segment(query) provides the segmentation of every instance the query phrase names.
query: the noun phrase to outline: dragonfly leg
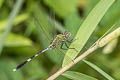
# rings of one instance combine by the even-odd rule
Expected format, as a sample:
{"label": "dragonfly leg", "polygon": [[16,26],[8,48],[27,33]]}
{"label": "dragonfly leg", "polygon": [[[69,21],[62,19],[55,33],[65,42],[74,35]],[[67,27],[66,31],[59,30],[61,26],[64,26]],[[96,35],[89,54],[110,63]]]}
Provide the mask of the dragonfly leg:
{"label": "dragonfly leg", "polygon": [[64,50],[68,50],[65,48],[63,48],[64,42],[62,42],[60,48]]}
{"label": "dragonfly leg", "polygon": [[70,48],[65,41],[65,46],[69,49],[74,49],[77,53],[78,51],[74,48]]}
{"label": "dragonfly leg", "polygon": [[70,39],[72,40],[67,40],[68,43],[72,43],[74,41],[78,39]]}
{"label": "dragonfly leg", "polygon": [[67,42],[72,43],[73,41],[73,39],[69,40],[67,40]]}

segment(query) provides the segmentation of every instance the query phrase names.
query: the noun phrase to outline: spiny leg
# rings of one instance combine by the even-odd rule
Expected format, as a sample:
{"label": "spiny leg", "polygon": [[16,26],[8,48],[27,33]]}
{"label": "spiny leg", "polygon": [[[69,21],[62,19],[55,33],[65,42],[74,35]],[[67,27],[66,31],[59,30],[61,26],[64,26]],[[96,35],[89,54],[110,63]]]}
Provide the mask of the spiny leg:
{"label": "spiny leg", "polygon": [[[63,44],[66,42],[62,42],[60,48],[64,50],[69,50],[65,48],[63,48]],[[72,62],[74,62],[68,55],[66,56],[71,59]],[[64,53],[63,51],[62,53]],[[61,50],[60,49],[60,51],[61,51]]]}
{"label": "spiny leg", "polygon": [[[72,43],[74,41],[78,39],[70,39],[72,40],[67,40],[68,43]],[[83,48],[87,49],[89,48],[85,47]],[[78,52],[77,49],[76,51]],[[82,46],[83,46],[83,45],[82,44]]]}
{"label": "spiny leg", "polygon": [[68,50],[65,48],[63,48],[63,46],[64,42],[61,42],[61,44],[60,48],[64,50]]}
{"label": "spiny leg", "polygon": [[[74,48],[69,48],[69,47],[66,42],[62,42],[61,45],[61,47],[60,48],[64,50],[70,49],[74,49],[77,53],[78,51]],[[64,48],[63,49],[63,44],[65,44],[65,45],[67,48],[68,49]]]}
{"label": "spiny leg", "polygon": [[70,43],[69,46],[72,42],[76,40],[77,39],[72,39],[70,40],[65,41],[69,43]]}
{"label": "spiny leg", "polygon": [[69,40],[67,40],[68,43],[72,43],[73,41],[73,39]]}
{"label": "spiny leg", "polygon": [[78,39],[70,39],[72,40],[67,40],[68,43],[71,43],[75,41],[76,40]]}
{"label": "spiny leg", "polygon": [[77,53],[78,51],[74,48],[70,48],[65,41],[65,46],[69,49],[74,49]]}

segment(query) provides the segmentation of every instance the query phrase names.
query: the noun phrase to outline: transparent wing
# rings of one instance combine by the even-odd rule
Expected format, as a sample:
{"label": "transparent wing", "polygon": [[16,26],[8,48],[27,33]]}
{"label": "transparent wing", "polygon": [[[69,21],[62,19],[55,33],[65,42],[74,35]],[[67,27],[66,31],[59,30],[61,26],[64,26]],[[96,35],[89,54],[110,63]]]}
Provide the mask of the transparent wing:
{"label": "transparent wing", "polygon": [[[48,17],[48,15],[43,12],[45,11],[39,11],[41,12],[37,11],[34,13],[35,19],[34,18],[35,22],[35,23],[38,29],[39,35],[38,35],[41,41],[45,48],[46,48],[50,45],[49,44],[54,37],[48,34],[52,33],[56,32],[52,30],[57,29],[54,27],[60,25],[54,22],[56,21],[54,20],[50,17]],[[60,50],[59,48],[59,51],[57,47],[57,50],[50,51],[49,50],[47,55],[51,58],[50,59],[55,62],[60,63],[65,54],[65,51]],[[39,6],[38,8],[41,10],[42,10]],[[69,57],[66,58],[71,59]]]}

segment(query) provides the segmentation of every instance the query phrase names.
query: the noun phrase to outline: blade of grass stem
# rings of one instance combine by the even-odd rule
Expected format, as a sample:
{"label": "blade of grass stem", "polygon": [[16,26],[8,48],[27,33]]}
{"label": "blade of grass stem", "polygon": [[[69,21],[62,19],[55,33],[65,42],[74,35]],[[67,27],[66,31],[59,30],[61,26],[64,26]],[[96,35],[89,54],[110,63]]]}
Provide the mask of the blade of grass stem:
{"label": "blade of grass stem", "polygon": [[[73,61],[74,59],[79,53],[84,46],[87,41],[97,26],[97,25],[100,21],[108,9],[113,3],[115,0],[100,0],[92,10],[87,17],[83,23],[78,30],[78,31],[74,39],[76,39],[70,46],[71,48],[75,48],[79,51],[77,53],[75,50],[69,49],[66,54],[67,55],[69,55]],[[70,62],[72,61],[68,61],[66,58],[66,56],[65,56],[62,66],[62,67],[69,63]]]}
{"label": "blade of grass stem", "polygon": [[116,80],[114,79],[106,73],[101,69],[92,63],[86,60],[83,60],[83,62],[84,62],[94,69],[102,75],[109,80]]}
{"label": "blade of grass stem", "polygon": [[1,54],[4,44],[5,40],[7,36],[11,30],[13,23],[14,20],[16,16],[20,10],[21,6],[22,6],[23,0],[17,0],[15,4],[11,13],[10,14],[8,22],[2,36],[1,35],[0,44],[0,54]]}

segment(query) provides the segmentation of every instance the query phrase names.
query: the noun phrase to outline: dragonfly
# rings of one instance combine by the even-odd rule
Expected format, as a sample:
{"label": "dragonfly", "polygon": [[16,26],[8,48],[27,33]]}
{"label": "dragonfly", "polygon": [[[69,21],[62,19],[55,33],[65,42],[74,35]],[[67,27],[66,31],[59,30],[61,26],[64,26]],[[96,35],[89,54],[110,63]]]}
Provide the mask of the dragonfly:
{"label": "dragonfly", "polygon": [[[73,50],[78,51],[74,48],[71,48],[66,44],[69,43],[73,42],[73,39],[69,40],[71,36],[71,33],[69,32],[64,32],[61,34],[59,34],[54,37],[54,39],[53,39],[48,47],[49,48],[46,48],[41,51],[40,51],[34,55],[29,58],[25,61],[20,64],[14,69],[12,70],[15,71],[16,71],[22,67],[26,64],[31,61],[36,57],[45,52],[49,50],[51,50],[55,48],[56,48],[56,46],[60,44],[61,45],[60,48],[61,49],[65,50],[70,49],[75,49]],[[63,48],[63,45],[67,46],[65,47],[67,48]]]}

